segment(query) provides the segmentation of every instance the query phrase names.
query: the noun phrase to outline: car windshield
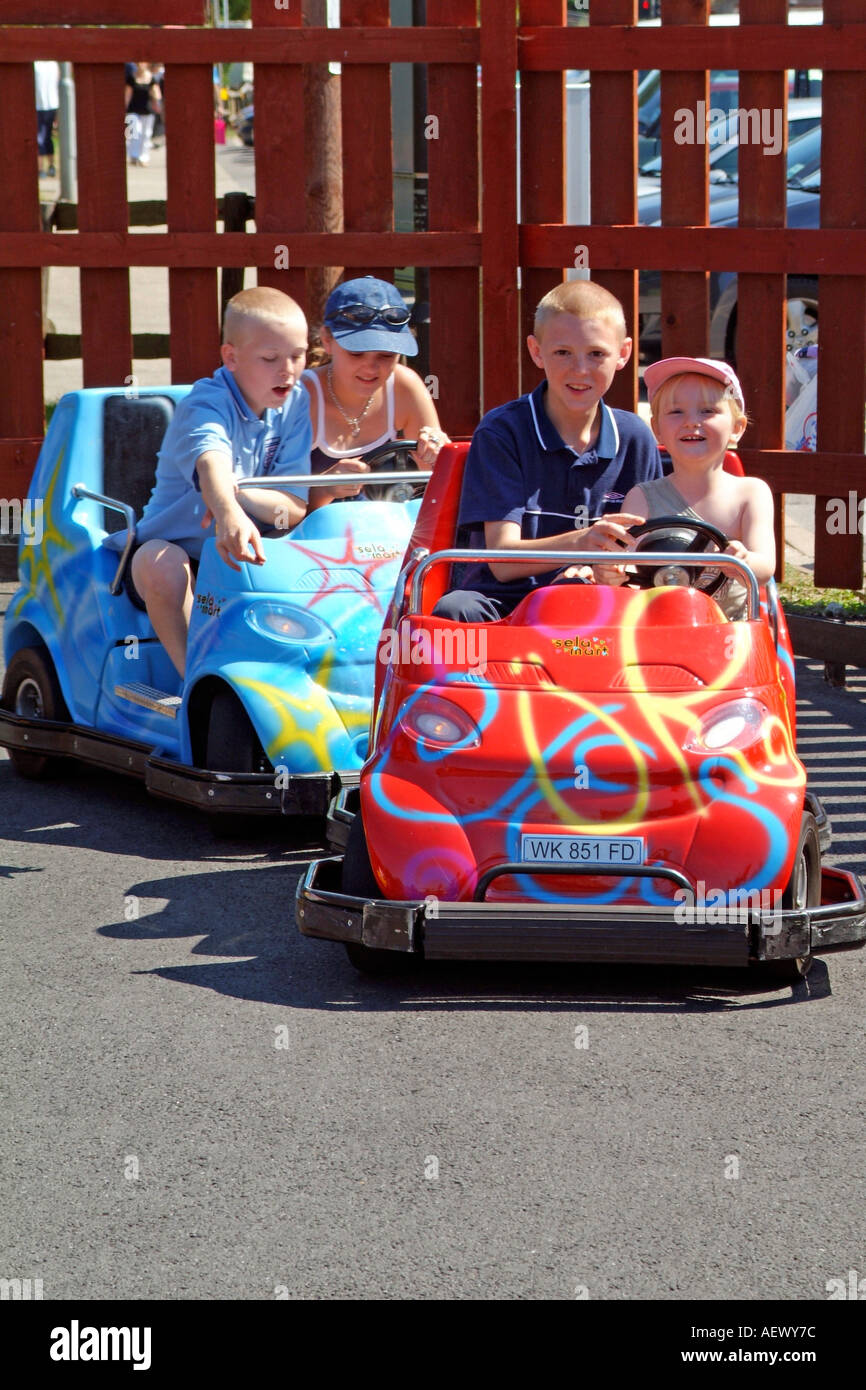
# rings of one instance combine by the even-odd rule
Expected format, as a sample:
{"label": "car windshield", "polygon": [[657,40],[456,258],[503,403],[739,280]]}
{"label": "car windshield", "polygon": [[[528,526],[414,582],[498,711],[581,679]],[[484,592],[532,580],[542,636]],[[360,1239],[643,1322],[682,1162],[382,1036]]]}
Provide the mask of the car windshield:
{"label": "car windshield", "polygon": [[[806,186],[802,181],[820,169],[821,133],[820,118],[794,118],[789,125],[789,139],[787,165],[787,181],[790,187]],[[710,181],[737,182],[739,141],[735,139],[717,143],[718,135],[724,132],[727,122],[720,121],[708,131]],[[661,155],[644,163],[640,170],[641,174],[650,177],[661,177]],[[801,129],[804,122],[808,123],[809,129]]]}

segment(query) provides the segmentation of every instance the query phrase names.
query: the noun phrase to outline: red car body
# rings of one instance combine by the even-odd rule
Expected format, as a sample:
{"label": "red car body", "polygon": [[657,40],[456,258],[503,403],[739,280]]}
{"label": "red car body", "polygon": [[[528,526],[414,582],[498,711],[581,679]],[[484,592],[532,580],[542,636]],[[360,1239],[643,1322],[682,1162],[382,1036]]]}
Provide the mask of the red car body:
{"label": "red car body", "polygon": [[332,819],[337,838],[350,840],[344,875],[339,860],[317,861],[299,890],[299,925],[304,932],[346,940],[355,963],[369,965],[388,947],[432,956],[699,961],[744,965],[770,960],[800,972],[820,946],[861,944],[866,934],[866,900],[857,876],[819,865],[830,832],[795,749],[794,665],[785,622],[772,585],[747,621],[731,622],[701,588],[552,585],[534,590],[502,621],[472,626],[434,617],[431,608],[449,585],[449,560],[431,556],[453,548],[466,445],[443,450],[425,496],[380,641],[370,751],[352,807],[361,820],[350,832],[346,798]]}

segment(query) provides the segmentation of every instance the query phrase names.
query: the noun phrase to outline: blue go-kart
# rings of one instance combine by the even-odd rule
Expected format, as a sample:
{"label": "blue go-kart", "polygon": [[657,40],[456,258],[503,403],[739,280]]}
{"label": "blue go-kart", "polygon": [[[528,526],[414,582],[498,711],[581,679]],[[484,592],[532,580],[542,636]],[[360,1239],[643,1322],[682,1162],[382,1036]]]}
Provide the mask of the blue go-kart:
{"label": "blue go-kart", "polygon": [[[0,739],[19,775],[37,779],[53,773],[62,758],[142,777],[150,792],[229,817],[234,828],[245,816],[324,815],[334,791],[356,780],[367,750],[377,640],[418,508],[414,497],[427,474],[394,468],[394,458],[415,448],[412,440],[383,446],[367,458],[379,475],[360,498],[320,507],[287,534],[263,539],[266,562],[233,570],[221,559],[211,538],[205,542],[198,571],[185,678],[181,680],[143,612],[130,598],[123,583],[134,540],[136,519],[151,492],[160,442],[186,386],[137,391],[91,389],[66,394],[58,404],[40,453],[27,501],[33,524],[19,545],[19,587],[10,604],[4,634],[6,669],[0,713]],[[130,535],[122,555],[105,543],[111,532],[127,526]],[[268,478],[268,486],[301,482]]]}

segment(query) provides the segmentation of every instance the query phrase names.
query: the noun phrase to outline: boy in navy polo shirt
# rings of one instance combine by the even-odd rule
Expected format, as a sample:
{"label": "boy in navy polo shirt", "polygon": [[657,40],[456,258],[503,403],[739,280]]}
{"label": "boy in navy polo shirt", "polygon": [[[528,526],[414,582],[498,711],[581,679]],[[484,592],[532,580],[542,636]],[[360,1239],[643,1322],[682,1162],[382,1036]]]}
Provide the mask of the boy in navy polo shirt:
{"label": "boy in navy polo shirt", "polygon": [[[547,379],[531,393],[488,412],[476,430],[466,463],[458,525],[468,531],[468,546],[491,549],[574,550],[577,562],[581,551],[606,550],[619,554],[635,545],[626,528],[645,518],[618,513],[624,496],[637,483],[662,476],[658,447],[648,426],[633,413],[609,408],[602,400],[614,377],[628,362],[632,348],[620,302],[604,288],[588,280],[559,284],[540,301],[527,347]],[[439,616],[465,622],[494,621],[508,614],[531,589],[576,575],[576,566],[555,575],[562,563],[539,560],[537,565],[514,562],[469,565],[462,587],[441,598],[434,611]]]}
{"label": "boy in navy polo shirt", "polygon": [[[137,530],[138,545],[131,563],[132,588],[144,602],[155,631],[182,676],[194,588],[194,565],[206,536],[215,535],[217,552],[232,569],[239,569],[239,562],[265,563],[258,525],[290,529],[302,519],[307,508],[306,488],[298,486],[296,494],[264,488],[236,491],[235,479],[309,470],[312,439],[308,394],[298,381],[305,365],[308,343],[307,322],[297,303],[277,289],[259,287],[240,292],[227,303],[221,352],[223,365],[212,377],[199,380],[178,406],[160,449],[155,485]],[[334,465],[341,471],[366,471],[368,466],[358,459]],[[334,488],[333,496],[347,496],[360,489],[348,483]]]}

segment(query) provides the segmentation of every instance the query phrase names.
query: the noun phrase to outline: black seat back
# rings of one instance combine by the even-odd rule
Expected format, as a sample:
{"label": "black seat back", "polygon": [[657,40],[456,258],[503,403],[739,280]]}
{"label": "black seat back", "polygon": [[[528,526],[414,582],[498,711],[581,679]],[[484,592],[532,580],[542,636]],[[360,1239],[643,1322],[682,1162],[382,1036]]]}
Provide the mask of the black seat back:
{"label": "black seat back", "polygon": [[[127,397],[124,393],[106,397],[103,413],[103,491],[106,495],[131,505],[139,518],[149,498],[154,484],[158,454],[166,430],[174,413],[175,403],[171,397],[155,394]],[[124,517],[119,513],[104,508],[104,527],[110,533],[125,527]]]}

